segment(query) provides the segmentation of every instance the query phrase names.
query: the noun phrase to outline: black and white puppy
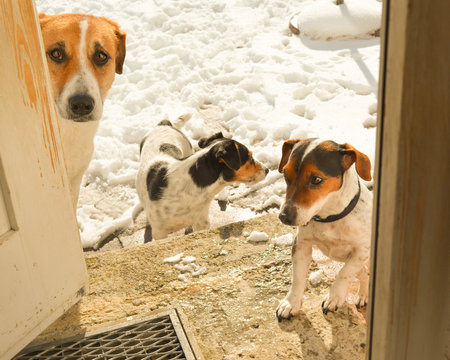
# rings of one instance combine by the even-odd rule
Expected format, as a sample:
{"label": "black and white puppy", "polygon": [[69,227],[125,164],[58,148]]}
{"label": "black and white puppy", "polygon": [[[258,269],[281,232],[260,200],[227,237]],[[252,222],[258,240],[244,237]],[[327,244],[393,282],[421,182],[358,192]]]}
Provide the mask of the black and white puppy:
{"label": "black and white puppy", "polygon": [[[136,189],[151,227],[153,239],[163,239],[170,233],[190,226],[195,231],[209,228],[209,209],[212,200],[222,189],[234,182],[252,184],[264,179],[269,170],[253,159],[252,154],[245,146],[238,142],[224,137],[219,133],[199,141],[200,150],[195,154],[188,138],[168,121],[164,120],[160,123],[145,136],[141,144],[141,160],[136,181]],[[146,236],[146,242],[150,239]]]}

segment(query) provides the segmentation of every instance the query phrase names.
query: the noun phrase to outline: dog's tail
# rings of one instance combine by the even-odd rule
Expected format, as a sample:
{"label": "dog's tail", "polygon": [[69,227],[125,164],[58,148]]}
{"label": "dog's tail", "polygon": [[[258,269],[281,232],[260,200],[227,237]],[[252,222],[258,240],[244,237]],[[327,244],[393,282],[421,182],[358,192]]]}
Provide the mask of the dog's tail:
{"label": "dog's tail", "polygon": [[172,123],[174,128],[181,130],[187,121],[191,119],[192,115],[192,113],[187,113],[185,114],[180,116],[175,120]]}

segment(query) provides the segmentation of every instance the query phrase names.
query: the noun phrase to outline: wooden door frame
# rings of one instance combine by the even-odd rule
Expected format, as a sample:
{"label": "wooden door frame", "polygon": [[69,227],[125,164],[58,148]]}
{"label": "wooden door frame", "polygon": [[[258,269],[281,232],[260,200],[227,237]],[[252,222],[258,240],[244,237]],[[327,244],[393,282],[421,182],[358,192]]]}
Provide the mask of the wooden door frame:
{"label": "wooden door frame", "polygon": [[2,209],[3,224],[0,236],[0,359],[10,359],[81,298],[88,289],[88,277],[65,165],[55,104],[52,99],[46,60],[37,13],[33,0],[0,0],[0,185],[2,189],[1,200],[6,210]]}
{"label": "wooden door frame", "polygon": [[445,0],[384,0],[378,111],[377,156],[375,179],[373,228],[371,305],[369,309],[368,346],[367,358],[371,360],[391,359],[395,360],[444,359],[449,335],[449,224],[450,133],[449,92],[449,70],[450,64],[449,47],[450,2]]}

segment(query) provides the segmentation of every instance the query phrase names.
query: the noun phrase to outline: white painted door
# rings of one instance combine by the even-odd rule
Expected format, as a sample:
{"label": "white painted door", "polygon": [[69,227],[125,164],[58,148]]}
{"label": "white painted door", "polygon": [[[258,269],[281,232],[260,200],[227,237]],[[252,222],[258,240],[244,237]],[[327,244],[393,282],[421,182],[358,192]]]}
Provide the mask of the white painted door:
{"label": "white painted door", "polygon": [[17,353],[81,297],[87,286],[87,274],[65,168],[54,107],[47,84],[48,75],[46,70],[35,8],[32,0],[0,0],[0,359],[8,359]]}

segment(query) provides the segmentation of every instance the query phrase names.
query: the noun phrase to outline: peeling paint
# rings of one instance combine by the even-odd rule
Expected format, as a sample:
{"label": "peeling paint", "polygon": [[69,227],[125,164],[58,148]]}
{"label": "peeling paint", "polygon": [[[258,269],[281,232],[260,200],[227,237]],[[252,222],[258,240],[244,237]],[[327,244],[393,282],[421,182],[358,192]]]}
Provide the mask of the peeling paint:
{"label": "peeling paint", "polygon": [[14,55],[17,68],[17,75],[23,84],[21,91],[24,105],[36,112],[42,117],[42,130],[44,145],[48,152],[49,158],[53,171],[56,172],[56,168],[61,166],[60,157],[54,133],[54,125],[51,115],[57,113],[51,109],[52,100],[46,87],[45,68],[46,65],[41,57],[35,55],[41,53],[40,40],[35,22],[30,20],[35,18],[34,8],[32,2],[25,1],[5,0],[0,4],[3,13],[10,14],[4,19],[3,26],[10,39]]}

